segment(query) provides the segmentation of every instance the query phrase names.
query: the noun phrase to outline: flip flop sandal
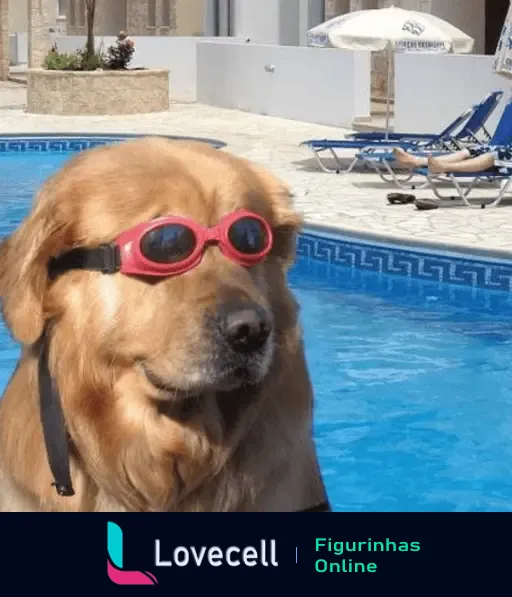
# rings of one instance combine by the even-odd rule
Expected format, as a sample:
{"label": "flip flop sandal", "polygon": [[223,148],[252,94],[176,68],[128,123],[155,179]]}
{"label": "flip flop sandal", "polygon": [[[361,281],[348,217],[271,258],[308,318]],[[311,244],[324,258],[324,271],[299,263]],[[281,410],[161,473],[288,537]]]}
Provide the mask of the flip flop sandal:
{"label": "flip flop sandal", "polygon": [[421,198],[415,200],[415,205],[418,210],[431,210],[439,208],[439,203],[440,202],[435,199],[431,198]]}
{"label": "flip flop sandal", "polygon": [[410,194],[398,193],[391,193],[387,195],[388,202],[391,204],[408,204],[413,203],[416,199],[414,195]]}

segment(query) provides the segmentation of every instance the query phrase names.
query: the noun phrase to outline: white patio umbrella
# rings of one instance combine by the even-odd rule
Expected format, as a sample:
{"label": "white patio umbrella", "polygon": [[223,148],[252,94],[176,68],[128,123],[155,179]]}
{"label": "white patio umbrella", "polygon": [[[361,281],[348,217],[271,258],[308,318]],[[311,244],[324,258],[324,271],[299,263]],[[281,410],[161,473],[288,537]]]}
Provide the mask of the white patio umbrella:
{"label": "white patio umbrella", "polygon": [[473,50],[474,39],[449,23],[431,14],[406,10],[395,7],[372,9],[352,12],[334,18],[308,31],[308,45],[318,47],[332,47],[351,50],[381,51],[388,49],[388,83],[386,125],[387,134],[389,131],[390,107],[390,88],[393,52],[454,53],[469,53]]}
{"label": "white patio umbrella", "polygon": [[511,4],[508,11],[501,33],[499,41],[496,50],[494,64],[494,69],[496,73],[510,79],[512,76],[512,4]]}

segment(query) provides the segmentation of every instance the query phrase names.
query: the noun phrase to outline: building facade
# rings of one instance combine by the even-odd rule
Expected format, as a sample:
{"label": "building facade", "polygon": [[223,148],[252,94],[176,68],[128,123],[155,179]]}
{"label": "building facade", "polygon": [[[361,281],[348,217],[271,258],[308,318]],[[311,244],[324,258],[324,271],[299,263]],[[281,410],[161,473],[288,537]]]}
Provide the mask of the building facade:
{"label": "building facade", "polygon": [[[115,35],[122,30],[126,31],[133,36],[166,36],[171,35],[194,36],[201,35],[203,28],[203,0],[96,0],[95,31],[96,35]],[[85,0],[67,0],[67,35],[84,35],[86,30],[85,15]]]}
{"label": "building facade", "polygon": [[[100,35],[115,35],[122,29],[135,36],[167,36],[172,35],[195,36],[232,36],[250,40],[254,43],[289,45],[305,45],[307,30],[332,17],[352,11],[385,7],[393,5],[434,14],[457,26],[475,39],[474,53],[493,55],[510,0],[96,0],[95,34]],[[26,33],[28,29],[28,6],[44,1],[49,16],[48,27],[57,34],[84,35],[86,31],[85,14],[85,0],[0,0],[2,40],[0,51],[0,62],[6,66],[10,33]],[[387,57],[376,53],[373,57],[372,86],[374,96],[387,95]]]}
{"label": "building facade", "polygon": [[[29,0],[8,0],[9,29],[10,33],[28,33],[28,14]],[[65,18],[68,0],[52,0],[49,2],[50,8],[50,22],[52,28],[57,28],[65,26]]]}
{"label": "building facade", "polygon": [[[252,37],[255,42],[268,40],[285,45],[300,45],[305,42],[305,31],[327,19],[352,11],[396,5],[407,9],[428,12],[447,20],[475,38],[475,53],[481,54],[494,52],[504,18],[509,5],[509,0],[97,0],[96,17],[96,34],[101,35],[113,35],[121,28],[127,29],[131,35],[215,35],[245,37]],[[84,34],[85,26],[85,0],[50,0],[53,25],[62,33],[66,26],[70,35]],[[9,29],[11,33],[27,33],[28,0],[9,0]]]}

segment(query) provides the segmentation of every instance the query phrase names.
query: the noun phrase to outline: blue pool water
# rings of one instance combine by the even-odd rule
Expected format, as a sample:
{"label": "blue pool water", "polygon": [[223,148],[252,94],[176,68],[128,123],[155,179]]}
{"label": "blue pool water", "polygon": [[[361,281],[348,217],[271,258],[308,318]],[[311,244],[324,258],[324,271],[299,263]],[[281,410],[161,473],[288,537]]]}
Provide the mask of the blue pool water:
{"label": "blue pool water", "polygon": [[[421,282],[300,260],[290,274],[290,281],[301,305],[307,355],[316,395],[315,432],[322,469],[331,500],[337,511],[512,511],[512,301],[509,294]],[[0,155],[0,237],[11,231],[28,211],[33,193],[39,184],[68,158],[67,154]],[[0,393],[4,390],[20,352],[0,323]]]}

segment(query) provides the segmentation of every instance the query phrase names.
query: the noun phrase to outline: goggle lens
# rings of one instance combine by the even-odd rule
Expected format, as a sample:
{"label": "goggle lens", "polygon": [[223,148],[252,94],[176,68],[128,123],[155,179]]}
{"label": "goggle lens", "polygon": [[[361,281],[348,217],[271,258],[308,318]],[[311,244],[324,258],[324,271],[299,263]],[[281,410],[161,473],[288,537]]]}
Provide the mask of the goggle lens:
{"label": "goggle lens", "polygon": [[248,217],[243,217],[232,224],[229,229],[228,234],[228,238],[233,248],[241,254],[250,255],[254,255],[262,253],[268,246],[269,240],[267,232],[262,222],[254,218]]}
{"label": "goggle lens", "polygon": [[159,227],[145,234],[141,241],[140,250],[144,257],[150,261],[157,263],[168,264],[178,263],[189,257],[193,252],[197,243],[196,237],[193,231],[185,226],[180,224],[172,224]]}

